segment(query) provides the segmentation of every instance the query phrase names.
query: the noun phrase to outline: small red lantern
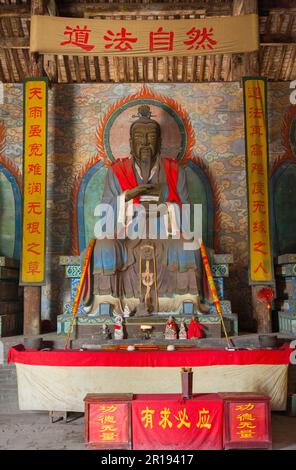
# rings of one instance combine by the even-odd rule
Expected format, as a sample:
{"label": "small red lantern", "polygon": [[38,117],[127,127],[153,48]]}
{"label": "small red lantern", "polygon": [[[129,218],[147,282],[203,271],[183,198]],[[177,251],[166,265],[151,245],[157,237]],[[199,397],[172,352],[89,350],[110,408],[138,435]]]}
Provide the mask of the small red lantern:
{"label": "small red lantern", "polygon": [[275,292],[273,288],[269,287],[265,287],[261,289],[260,289],[257,294],[257,300],[260,302],[265,304],[267,309],[268,318],[270,321],[270,314],[271,304],[273,301],[275,297]]}

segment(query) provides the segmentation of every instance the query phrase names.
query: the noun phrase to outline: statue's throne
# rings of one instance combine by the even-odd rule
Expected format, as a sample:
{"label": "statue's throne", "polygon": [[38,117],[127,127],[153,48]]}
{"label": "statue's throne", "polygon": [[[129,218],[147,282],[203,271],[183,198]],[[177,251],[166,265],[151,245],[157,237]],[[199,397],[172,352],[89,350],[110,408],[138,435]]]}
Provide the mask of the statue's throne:
{"label": "statue's throne", "polygon": [[[68,330],[73,303],[81,275],[80,258],[79,254],[88,246],[89,241],[93,236],[93,229],[97,220],[94,214],[95,209],[102,197],[108,164],[118,156],[128,155],[128,146],[120,148],[116,135],[122,136],[124,132],[128,133],[122,129],[124,120],[124,112],[128,110],[130,114],[140,103],[147,103],[151,106],[158,107],[180,134],[180,141],[172,144],[169,140],[172,134],[164,135],[164,152],[175,152],[175,156],[184,167],[186,174],[190,204],[202,204],[202,220],[203,240],[207,247],[213,250],[217,231],[218,213],[215,204],[215,186],[212,181],[209,171],[200,158],[192,155],[194,140],[194,134],[188,117],[174,101],[169,104],[147,97],[148,89],[144,87],[145,98],[137,97],[127,98],[125,104],[121,102],[119,107],[108,114],[105,120],[101,121],[97,134],[98,144],[98,156],[87,163],[81,174],[77,176],[73,191],[72,203],[73,237],[73,248],[74,256],[60,256],[60,265],[64,267],[66,280],[70,281],[70,291],[65,292],[64,312],[58,318],[58,333],[65,334]],[[233,262],[232,255],[226,254],[211,254],[211,260],[212,270],[220,299],[227,329],[232,334],[237,334],[237,316],[231,312],[231,302],[224,299],[224,279],[229,276],[229,265]],[[97,311],[87,314],[81,304],[76,319],[76,334],[100,334],[103,322],[113,324],[113,316],[112,305],[104,302],[99,305]],[[207,314],[199,314],[199,320],[207,327],[207,336],[221,336],[221,322],[213,305],[209,303],[209,310]],[[194,305],[190,302],[184,302],[179,307],[177,311],[171,312],[177,320],[183,318],[189,322],[193,313],[197,313]],[[161,335],[164,330],[163,324],[167,321],[162,317],[154,329]],[[119,127],[116,133],[115,124],[117,117],[119,122]],[[136,322],[136,318],[129,318],[128,323]],[[157,324],[157,319],[153,317],[153,322]]]}

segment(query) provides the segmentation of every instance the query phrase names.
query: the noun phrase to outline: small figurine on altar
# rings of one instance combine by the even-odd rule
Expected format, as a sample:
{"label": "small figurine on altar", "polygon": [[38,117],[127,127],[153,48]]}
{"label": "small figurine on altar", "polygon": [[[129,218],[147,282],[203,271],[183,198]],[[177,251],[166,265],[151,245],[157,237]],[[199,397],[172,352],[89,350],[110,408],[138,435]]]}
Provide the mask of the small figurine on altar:
{"label": "small figurine on altar", "polygon": [[179,335],[179,339],[182,340],[187,339],[187,331],[186,326],[184,320],[182,320],[180,324]]}
{"label": "small figurine on altar", "polygon": [[104,323],[102,326],[102,330],[103,338],[106,340],[111,339],[111,333],[109,328],[107,324]]}
{"label": "small figurine on altar", "polygon": [[177,326],[172,316],[169,316],[169,317],[166,323],[165,330],[165,339],[177,339]]}
{"label": "small figurine on altar", "polygon": [[115,325],[114,323],[114,340],[122,340],[124,336],[123,325],[123,320],[122,316],[118,315],[114,318]]}
{"label": "small figurine on altar", "polygon": [[197,317],[194,315],[193,315],[189,325],[188,334],[188,339],[192,339],[196,338],[199,339],[204,336],[205,329],[198,321]]}
{"label": "small figurine on altar", "polygon": [[126,303],[123,313],[123,317],[126,318],[130,317],[130,314],[131,312],[127,304]]}

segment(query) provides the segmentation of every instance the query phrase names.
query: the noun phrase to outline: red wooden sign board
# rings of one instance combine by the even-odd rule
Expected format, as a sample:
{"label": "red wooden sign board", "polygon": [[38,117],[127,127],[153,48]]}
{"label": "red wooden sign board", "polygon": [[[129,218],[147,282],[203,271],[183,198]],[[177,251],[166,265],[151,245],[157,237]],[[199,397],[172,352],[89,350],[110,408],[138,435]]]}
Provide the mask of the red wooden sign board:
{"label": "red wooden sign board", "polygon": [[262,394],[250,393],[231,393],[227,394],[220,394],[224,400],[224,449],[238,449],[242,448],[247,449],[272,449],[272,444],[270,410],[270,397]]}
{"label": "red wooden sign board", "polygon": [[85,406],[85,442],[88,447],[96,449],[131,449],[132,445],[131,440],[131,402],[133,398],[133,394],[89,394],[84,398]]}

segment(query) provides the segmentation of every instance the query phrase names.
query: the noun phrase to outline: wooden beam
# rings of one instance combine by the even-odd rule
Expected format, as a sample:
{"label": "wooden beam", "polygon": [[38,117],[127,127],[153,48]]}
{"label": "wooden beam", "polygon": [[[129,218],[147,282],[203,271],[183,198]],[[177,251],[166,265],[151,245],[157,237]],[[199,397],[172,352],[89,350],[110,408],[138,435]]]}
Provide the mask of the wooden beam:
{"label": "wooden beam", "polygon": [[178,59],[177,57],[173,57],[172,60],[173,61],[172,66],[172,80],[173,82],[177,82],[178,80]]}
{"label": "wooden beam", "polygon": [[158,59],[157,57],[153,57],[153,82],[157,82],[158,80]]}
{"label": "wooden beam", "polygon": [[226,62],[225,71],[224,81],[231,81],[231,76],[232,72],[231,70],[232,62],[232,58],[231,54],[228,54],[226,58]]}
{"label": "wooden beam", "polygon": [[295,44],[296,40],[295,36],[289,35],[286,33],[273,33],[271,34],[265,34],[260,36],[260,45],[264,45],[265,43],[269,43],[281,45],[281,43],[289,44],[294,42]]}
{"label": "wooden beam", "polygon": [[54,55],[46,55],[48,54],[44,55],[44,69],[47,76],[51,84],[52,83],[58,82],[58,57]]}
{"label": "wooden beam", "polygon": [[30,17],[31,15],[30,6],[26,5],[5,5],[1,4],[0,14],[0,18],[3,17],[8,17],[6,18],[13,17]]}
{"label": "wooden beam", "polygon": [[8,75],[9,79],[8,81],[13,83],[13,82],[17,81],[15,79],[13,70],[12,65],[12,60],[10,55],[10,51],[8,50],[4,50],[5,59]]}
{"label": "wooden beam", "polygon": [[0,60],[0,81],[4,83],[5,82],[6,82],[4,71],[4,68],[3,70],[1,59]]}
{"label": "wooden beam", "polygon": [[134,82],[139,82],[139,76],[138,65],[138,61],[137,57],[133,57],[132,60],[133,58],[133,72]]}
{"label": "wooden beam", "polygon": [[11,36],[13,37],[1,37],[0,42],[0,49],[29,49],[29,38],[27,37],[15,37]]}
{"label": "wooden beam", "polygon": [[[44,73],[43,68],[43,57],[37,53],[36,53],[31,54],[30,68],[31,76],[36,77],[42,77]],[[43,15],[45,11],[44,2],[44,0],[31,0],[31,15]]]}
{"label": "wooden beam", "polygon": [[163,74],[163,80],[164,82],[168,82],[169,80],[169,58],[167,57],[163,57],[163,63],[164,67]]}
{"label": "wooden beam", "polygon": [[63,58],[65,70],[66,73],[67,83],[72,83],[73,79],[72,81],[71,69],[70,71],[69,56],[67,55],[63,55]]}
{"label": "wooden beam", "polygon": [[[254,76],[259,74],[259,52],[252,52],[250,53],[245,53],[240,55],[234,54],[232,57],[232,80],[235,81],[240,80],[242,76]],[[254,13],[258,13],[258,9],[257,0],[233,0],[233,16],[237,16],[249,14]]]}
{"label": "wooden beam", "polygon": [[[62,17],[65,14],[72,16],[76,16],[76,15],[92,17],[95,15],[106,16],[147,16],[170,15],[202,15],[209,14],[209,4],[205,2],[186,3],[182,4],[178,3],[173,3],[169,6],[167,2],[163,3],[140,4],[124,3],[74,3],[65,4],[60,6],[60,13]],[[220,14],[227,12],[226,14],[231,14],[230,1],[227,7],[220,6],[220,10],[216,7],[215,12],[222,11]]]}
{"label": "wooden beam", "polygon": [[260,43],[260,47],[273,47],[288,46],[292,48],[296,46],[296,43],[291,43],[287,42],[289,43]]}
{"label": "wooden beam", "polygon": [[118,83],[120,82],[120,78],[119,65],[118,57],[116,56],[115,56],[111,58],[112,64],[113,62],[114,79],[115,82]]}
{"label": "wooden beam", "polygon": [[210,55],[210,63],[208,77],[208,81],[214,81],[215,67],[215,55]]}
{"label": "wooden beam", "polygon": [[86,80],[89,84],[92,80],[91,81],[90,67],[89,58],[86,56],[84,56],[84,63],[86,78]]}
{"label": "wooden beam", "polygon": [[287,48],[286,46],[283,46],[281,52],[281,56],[280,61],[277,67],[275,75],[275,80],[277,81],[281,79],[283,77],[281,77],[283,65],[285,59]]}
{"label": "wooden beam", "polygon": [[80,67],[78,56],[73,56],[74,67],[75,69],[76,81],[77,83],[81,83],[82,82],[81,78]]}
{"label": "wooden beam", "polygon": [[289,64],[286,71],[285,76],[285,80],[291,80],[295,78],[291,76],[293,70],[294,64],[295,59],[296,61],[296,48],[295,46],[292,50],[291,55],[289,62]]}
{"label": "wooden beam", "polygon": [[214,78],[215,82],[221,81],[222,65],[223,59],[223,55],[221,54],[219,54],[215,56],[215,65]]}
{"label": "wooden beam", "polygon": [[206,61],[206,56],[204,55],[205,56],[200,56],[200,69],[198,75],[198,81],[201,82],[204,80],[204,73]]}
{"label": "wooden beam", "polygon": [[196,56],[195,55],[192,59],[191,77],[191,82],[196,82],[197,80],[197,73],[198,57]]}
{"label": "wooden beam", "polygon": [[147,57],[143,57],[142,68],[143,66],[143,78],[144,82],[148,82],[149,78],[148,77],[148,59]]}
{"label": "wooden beam", "polygon": [[[11,53],[17,72],[19,79],[18,81],[22,81],[25,75],[22,66],[17,50],[13,49],[12,48]],[[1,21],[3,21],[6,28],[10,37],[13,37],[14,33],[11,21],[12,21],[11,18],[5,18]]]}
{"label": "wooden beam", "polygon": [[111,81],[110,74],[109,60],[108,57],[104,56],[103,59],[105,71],[105,80],[106,82],[110,82]]}
{"label": "wooden beam", "polygon": [[46,8],[49,15],[52,16],[59,16],[59,12],[57,7],[56,2],[55,0],[47,0],[47,4]]}
{"label": "wooden beam", "polygon": [[188,57],[182,57],[182,82],[187,82],[188,80]]}
{"label": "wooden beam", "polygon": [[99,60],[97,56],[94,56],[94,64],[96,80],[97,82],[101,82],[102,81],[101,78],[100,69]]}

